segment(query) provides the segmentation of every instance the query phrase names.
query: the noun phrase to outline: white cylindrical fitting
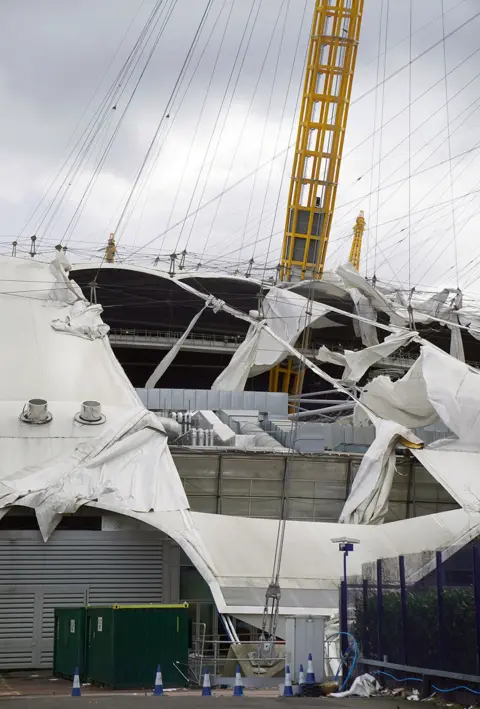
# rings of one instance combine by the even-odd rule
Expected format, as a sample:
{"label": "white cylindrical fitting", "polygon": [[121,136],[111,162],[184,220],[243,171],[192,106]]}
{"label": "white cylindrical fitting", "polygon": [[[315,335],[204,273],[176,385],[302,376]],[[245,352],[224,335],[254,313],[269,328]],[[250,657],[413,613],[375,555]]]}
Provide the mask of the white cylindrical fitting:
{"label": "white cylindrical fitting", "polygon": [[48,402],[43,399],[39,399],[35,398],[28,401],[27,410],[27,417],[31,422],[36,423],[43,423],[49,420],[50,416],[48,409]]}
{"label": "white cylindrical fitting", "polygon": [[100,402],[92,400],[88,400],[83,402],[82,401],[80,415],[81,419],[90,422],[97,422],[102,419],[102,415],[101,406]]}

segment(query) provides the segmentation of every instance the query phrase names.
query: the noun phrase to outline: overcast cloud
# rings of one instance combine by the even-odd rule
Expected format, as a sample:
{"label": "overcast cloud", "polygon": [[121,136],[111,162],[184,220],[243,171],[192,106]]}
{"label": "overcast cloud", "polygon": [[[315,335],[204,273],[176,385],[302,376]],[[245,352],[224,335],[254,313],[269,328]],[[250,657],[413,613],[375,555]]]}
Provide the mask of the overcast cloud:
{"label": "overcast cloud", "polygon": [[[109,103],[108,116],[77,174],[64,182],[65,170],[45,197],[46,190],[107,93],[155,5],[155,0],[4,0],[0,5],[0,245],[3,253],[10,253],[12,240],[21,234],[20,247],[28,248],[28,236],[36,232],[43,251],[63,239],[77,259],[92,258],[115,227],[170,96],[208,0],[164,0],[160,21],[119,101]],[[447,88],[444,79],[443,42],[374,91],[377,81],[403,67],[442,38],[441,0],[412,0],[412,40],[410,48],[410,0],[365,0],[365,12],[328,263],[331,268],[348,258],[352,226],[360,208],[365,211],[368,227],[361,271],[404,286],[457,285],[480,291],[480,245],[478,240],[480,84],[480,20],[477,0],[444,0],[446,34],[472,19],[446,41]],[[281,244],[292,152],[280,156],[187,222],[156,239],[169,227],[286,148],[296,132],[296,109],[314,0],[214,0],[176,99],[162,123],[152,154],[118,235],[122,258],[134,252],[146,262],[186,248],[189,262],[244,268],[252,254],[257,268],[276,265]],[[121,118],[157,32],[169,11],[173,10],[127,112]],[[101,171],[84,197],[99,159],[121,120],[121,125]],[[240,75],[239,70],[252,25],[253,30]],[[450,141],[447,128],[446,91],[449,99]]]}

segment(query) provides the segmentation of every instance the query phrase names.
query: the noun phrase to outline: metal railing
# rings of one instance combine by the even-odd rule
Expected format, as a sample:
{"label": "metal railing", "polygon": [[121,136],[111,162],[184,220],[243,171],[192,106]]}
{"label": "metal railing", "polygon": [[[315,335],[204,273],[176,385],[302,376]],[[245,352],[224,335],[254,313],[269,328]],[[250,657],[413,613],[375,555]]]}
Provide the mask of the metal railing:
{"label": "metal railing", "polygon": [[[183,332],[158,330],[126,329],[117,329],[111,328],[109,334],[110,343],[119,345],[123,344],[143,346],[149,345],[167,349],[173,345],[183,336]],[[228,352],[235,352],[239,345],[244,339],[242,335],[223,335],[211,333],[197,333],[193,332],[187,339],[183,346],[186,349],[204,349],[208,351],[216,349]]]}
{"label": "metal railing", "polygon": [[[193,642],[193,648],[189,657],[188,676],[191,682],[199,685],[202,683],[204,670],[208,669],[210,675],[218,677],[234,677],[237,660],[235,655],[229,656],[229,651],[233,644],[228,640],[219,640],[218,637],[208,636],[203,636],[203,639],[194,637]],[[254,646],[260,648],[264,641],[241,641],[234,645],[241,646]],[[263,659],[251,659],[252,667],[261,667]],[[280,656],[275,660],[281,667],[284,671],[285,660],[285,656]],[[271,666],[272,661],[267,658],[265,661],[266,665]]]}

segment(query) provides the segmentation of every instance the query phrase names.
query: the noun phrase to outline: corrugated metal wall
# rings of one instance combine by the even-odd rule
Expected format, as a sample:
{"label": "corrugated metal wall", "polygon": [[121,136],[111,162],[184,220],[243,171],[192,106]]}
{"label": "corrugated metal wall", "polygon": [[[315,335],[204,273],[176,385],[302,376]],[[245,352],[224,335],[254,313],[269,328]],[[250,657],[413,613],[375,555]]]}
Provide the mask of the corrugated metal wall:
{"label": "corrugated metal wall", "polygon": [[170,544],[161,533],[132,531],[118,532],[82,531],[58,531],[46,545],[36,531],[1,531],[0,536],[0,668],[39,668],[52,666],[53,636],[53,608],[87,603],[96,604],[154,602],[168,601],[170,592],[164,593],[164,585],[170,588],[169,569],[164,563],[164,546]]}

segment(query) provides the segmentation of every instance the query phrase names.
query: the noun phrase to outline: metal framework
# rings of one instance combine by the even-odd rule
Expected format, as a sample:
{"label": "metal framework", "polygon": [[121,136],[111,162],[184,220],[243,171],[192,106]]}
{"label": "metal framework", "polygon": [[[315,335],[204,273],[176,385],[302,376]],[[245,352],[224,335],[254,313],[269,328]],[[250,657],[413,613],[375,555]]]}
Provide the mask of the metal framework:
{"label": "metal framework", "polygon": [[350,252],[349,261],[358,272],[360,267],[361,255],[363,236],[366,224],[363,211],[360,211],[359,215],[356,220],[354,228],[354,235]]}
{"label": "metal framework", "polygon": [[[308,51],[302,103],[289,193],[284,240],[279,268],[280,281],[291,281],[321,278],[323,274],[335,203],[360,33],[364,0],[316,0]],[[297,365],[289,361],[270,370],[269,391],[298,392],[302,376]]]}
{"label": "metal framework", "polygon": [[335,203],[360,31],[364,0],[316,0],[307,61],[303,97],[288,202],[285,232],[279,274],[282,281],[301,280],[308,278],[322,278]]}

